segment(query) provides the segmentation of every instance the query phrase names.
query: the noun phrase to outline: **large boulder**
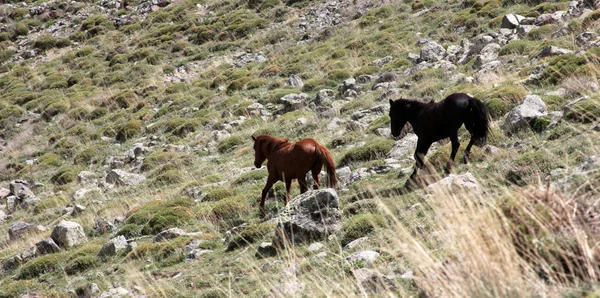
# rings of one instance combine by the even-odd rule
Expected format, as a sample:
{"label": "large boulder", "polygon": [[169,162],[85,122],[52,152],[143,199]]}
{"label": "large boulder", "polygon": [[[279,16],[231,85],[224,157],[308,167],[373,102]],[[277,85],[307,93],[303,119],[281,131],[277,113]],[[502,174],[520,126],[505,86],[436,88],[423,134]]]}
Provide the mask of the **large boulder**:
{"label": "large boulder", "polygon": [[56,253],[60,251],[60,248],[52,238],[46,238],[35,244],[36,249],[38,254],[41,255]]}
{"label": "large boulder", "polygon": [[128,245],[126,238],[122,235],[120,235],[106,242],[101,249],[98,254],[99,257],[104,258],[115,255],[121,251],[126,250]]}
{"label": "large boulder", "polygon": [[88,241],[83,229],[78,223],[64,220],[62,220],[54,229],[52,232],[51,237],[60,247],[67,248],[83,243]]}
{"label": "large boulder", "polygon": [[420,55],[420,61],[432,62],[436,62],[441,60],[445,57],[446,53],[446,51],[442,46],[435,42],[431,41],[429,41],[421,48]]}
{"label": "large boulder", "polygon": [[418,138],[414,133],[410,133],[401,139],[395,142],[388,154],[388,157],[391,158],[400,160],[408,156],[414,152],[417,144]]}
{"label": "large boulder", "polygon": [[277,237],[281,244],[286,242],[297,243],[308,241],[315,239],[321,239],[340,230],[342,226],[342,218],[340,210],[338,208],[338,196],[334,189],[329,188],[309,191],[295,198],[287,205],[283,211],[270,221],[276,224],[278,229]]}
{"label": "large boulder", "polygon": [[287,112],[297,110],[307,106],[308,102],[308,98],[307,94],[303,93],[299,93],[301,94],[289,94],[284,96],[280,99],[280,103],[282,103],[284,111]]}
{"label": "large boulder", "polygon": [[107,173],[105,180],[107,183],[116,185],[121,186],[130,186],[137,185],[141,183],[147,179],[144,175],[138,174],[129,173],[123,170],[118,169],[114,169]]}
{"label": "large boulder", "polygon": [[473,69],[479,69],[483,68],[483,66],[494,61],[498,58],[498,54],[501,48],[500,44],[494,43],[490,43],[483,47],[472,66]]}
{"label": "large boulder", "polygon": [[16,221],[15,223],[14,221],[8,231],[10,240],[15,240],[21,238],[26,234],[38,231],[38,229],[36,225],[22,221]]}
{"label": "large boulder", "polygon": [[[15,180],[10,183],[9,189],[11,194],[7,198],[11,195],[15,197],[14,203],[14,207],[20,207],[26,209],[34,206],[41,200],[37,197],[35,195],[28,187],[26,181],[20,180]],[[12,210],[8,210],[11,214],[14,209]]]}
{"label": "large boulder", "polygon": [[503,17],[501,25],[501,28],[514,29],[516,29],[524,18],[523,16],[516,14],[508,14]]}
{"label": "large boulder", "polygon": [[510,133],[517,131],[519,129],[529,126],[531,122],[538,117],[546,115],[546,106],[540,96],[534,95],[527,95],[524,100],[522,104],[516,107],[508,114],[502,127],[504,130]]}

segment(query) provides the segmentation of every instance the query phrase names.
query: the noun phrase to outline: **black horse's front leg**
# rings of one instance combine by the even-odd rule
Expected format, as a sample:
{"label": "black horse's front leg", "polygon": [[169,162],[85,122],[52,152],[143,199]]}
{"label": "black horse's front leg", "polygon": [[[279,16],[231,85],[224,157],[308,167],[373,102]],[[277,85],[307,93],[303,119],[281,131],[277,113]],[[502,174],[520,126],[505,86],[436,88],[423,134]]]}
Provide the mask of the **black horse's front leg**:
{"label": "black horse's front leg", "polygon": [[450,174],[451,170],[452,170],[455,158],[457,153],[460,146],[460,144],[457,133],[450,136],[450,137],[452,149],[451,153],[450,158],[447,163],[447,165],[445,171],[446,174]]}
{"label": "black horse's front leg", "polygon": [[415,164],[415,168],[413,172],[409,178],[406,183],[407,186],[412,183],[415,182],[419,169],[421,169],[425,166],[424,162],[424,158],[432,143],[432,142],[419,139],[417,143],[417,147],[414,156],[416,162]]}

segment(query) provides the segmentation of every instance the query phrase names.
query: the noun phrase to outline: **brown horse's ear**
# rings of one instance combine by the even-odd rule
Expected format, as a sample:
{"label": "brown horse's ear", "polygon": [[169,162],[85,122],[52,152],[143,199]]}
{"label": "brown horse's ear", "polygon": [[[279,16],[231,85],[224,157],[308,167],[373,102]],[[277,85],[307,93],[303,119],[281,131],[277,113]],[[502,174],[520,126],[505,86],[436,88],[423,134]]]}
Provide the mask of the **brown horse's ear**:
{"label": "brown horse's ear", "polygon": [[255,141],[258,139],[254,136],[251,136],[252,140]]}

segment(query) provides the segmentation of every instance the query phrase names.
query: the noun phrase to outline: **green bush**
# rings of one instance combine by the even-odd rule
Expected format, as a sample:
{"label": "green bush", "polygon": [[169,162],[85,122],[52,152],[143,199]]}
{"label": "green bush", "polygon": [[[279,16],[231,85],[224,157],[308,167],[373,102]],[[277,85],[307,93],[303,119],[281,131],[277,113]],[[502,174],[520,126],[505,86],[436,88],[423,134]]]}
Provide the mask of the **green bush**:
{"label": "green bush", "polygon": [[58,155],[54,153],[45,153],[45,154],[38,158],[37,163],[41,165],[55,167],[60,166],[62,163],[62,158]]}
{"label": "green bush", "polygon": [[584,18],[582,24],[583,28],[586,29],[593,24],[598,20],[600,20],[600,9],[596,9],[598,10],[595,10]]}
{"label": "green bush", "polygon": [[251,224],[247,226],[238,233],[234,234],[232,238],[228,244],[227,250],[232,250],[238,248],[243,247],[249,244],[254,243],[265,238],[274,234],[275,228],[274,224],[267,222],[263,222],[265,223]]}
{"label": "green bush", "polygon": [[227,198],[220,201],[214,203],[211,213],[215,220],[218,220],[220,225],[225,226],[235,226],[241,223],[240,219],[245,216],[248,212],[249,207],[247,202],[243,199],[232,197],[234,198]]}
{"label": "green bush", "polygon": [[47,106],[44,110],[42,114],[42,118],[46,120],[50,120],[53,117],[57,115],[65,112],[68,110],[68,106],[66,103],[60,102],[54,102]]}
{"label": "green bush", "polygon": [[156,262],[161,262],[156,265],[169,265],[181,262],[185,259],[183,248],[190,239],[187,237],[180,237],[164,242],[150,243],[150,242],[141,244],[126,256],[126,259],[130,260],[139,259],[146,259],[151,257]]}
{"label": "green bush", "polygon": [[86,256],[81,256],[74,259],[68,262],[65,267],[65,272],[70,275],[73,275],[90,269],[99,267],[103,263],[98,256],[92,255],[88,255]]}
{"label": "green bush", "polygon": [[110,99],[112,106],[112,104],[116,104],[119,108],[126,109],[134,105],[137,101],[137,96],[133,91],[129,90],[125,90],[120,92],[115,96]]}
{"label": "green bush", "polygon": [[527,37],[527,39],[532,40],[543,40],[551,37],[552,33],[553,33],[558,30],[557,29],[555,25],[551,24],[547,24],[537,28],[535,28],[528,32]]}
{"label": "green bush", "polygon": [[329,72],[327,76],[328,76],[329,79],[336,81],[342,81],[344,80],[352,77],[352,75],[350,71],[345,69],[334,69]]}
{"label": "green bush", "polygon": [[182,137],[186,136],[188,133],[196,131],[196,129],[201,125],[197,119],[183,118],[172,118],[167,121],[166,126],[166,132],[169,132],[177,136]]}
{"label": "green bush", "polygon": [[368,141],[365,145],[357,147],[352,148],[344,155],[339,164],[343,166],[347,165],[352,162],[363,161],[368,161],[382,158],[386,156],[392,147],[395,141],[388,139],[375,139]]}
{"label": "green bush", "polygon": [[231,137],[221,140],[218,145],[217,148],[220,153],[224,153],[232,150],[236,147],[244,143],[245,141],[242,137],[238,136],[231,136]]}
{"label": "green bush", "polygon": [[572,106],[570,110],[565,115],[567,119],[572,121],[584,123],[591,123],[596,121],[600,116],[600,100],[594,97],[587,100],[579,102]]}
{"label": "green bush", "polygon": [[547,109],[550,111],[561,110],[563,106],[566,101],[566,99],[561,96],[555,95],[547,95],[549,96],[545,96],[542,98],[544,102],[547,106]]}
{"label": "green bush", "polygon": [[170,169],[172,170],[168,170],[154,178],[154,183],[158,184],[159,185],[168,185],[180,183],[184,182],[184,178],[180,172],[181,171],[174,169]]}
{"label": "green bush", "polygon": [[221,187],[215,187],[209,191],[203,199],[202,201],[212,202],[215,201],[219,201],[226,198],[234,196],[233,195],[233,189],[229,188]]}
{"label": "green bush", "polygon": [[127,224],[122,227],[121,227],[117,233],[117,236],[124,236],[128,239],[137,237],[141,236],[141,229],[142,227],[136,224]]}
{"label": "green bush", "polygon": [[35,278],[45,273],[56,271],[60,270],[63,259],[63,255],[59,254],[50,254],[48,255],[42,256],[34,259],[24,264],[19,273],[18,276],[19,279],[28,279]]}
{"label": "green bush", "polygon": [[261,11],[272,8],[278,5],[281,2],[278,0],[249,0],[246,6],[250,9],[256,9],[257,11]]}
{"label": "green bush", "polygon": [[376,129],[390,127],[391,120],[389,116],[390,115],[384,115],[374,120],[369,124],[368,129],[369,131],[374,132]]}
{"label": "green bush", "polygon": [[180,156],[175,153],[167,151],[155,151],[150,154],[145,158],[141,168],[142,171],[148,171],[156,168],[161,165],[169,163],[171,164],[176,163]]}
{"label": "green bush", "polygon": [[75,181],[78,174],[81,170],[79,167],[65,166],[67,167],[62,167],[58,169],[56,173],[51,177],[51,180],[54,184],[59,185],[64,185],[72,182]]}
{"label": "green bush", "polygon": [[64,207],[71,200],[67,197],[62,195],[55,195],[46,198],[37,203],[34,208],[33,211],[34,214],[40,214],[45,211],[54,208],[60,207]]}
{"label": "green bush", "polygon": [[485,100],[484,103],[487,107],[490,115],[493,119],[497,119],[501,117],[506,114],[509,110],[510,109],[510,105],[505,101],[500,98],[492,98]]}
{"label": "green bush", "polygon": [[50,34],[46,34],[39,37],[39,38],[35,40],[33,45],[34,47],[43,51],[53,48],[57,47],[60,48],[68,46],[72,45],[71,44],[70,40],[65,38],[61,39],[57,39]]}
{"label": "green bush", "polygon": [[193,213],[189,208],[195,203],[188,198],[180,198],[164,201],[154,200],[137,209],[125,219],[125,224],[134,224],[139,226],[143,226],[141,233],[145,235],[156,234],[166,229],[176,227],[189,222],[193,217]]}
{"label": "green bush", "polygon": [[535,118],[531,126],[533,130],[539,133],[543,132],[548,126],[551,122],[553,117],[551,116],[553,115],[544,115],[539,117]]}
{"label": "green bush", "polygon": [[507,44],[499,50],[499,55],[503,56],[506,55],[531,55],[533,51],[535,51],[538,47],[538,43],[530,40],[513,40]]}
{"label": "green bush", "polygon": [[386,225],[386,221],[382,216],[374,214],[358,214],[345,221],[342,228],[344,232],[343,241],[342,241],[344,245],[354,240],[365,236],[373,231],[377,227],[382,227]]}
{"label": "green bush", "polygon": [[552,85],[556,85],[560,83],[563,79],[575,73],[579,68],[587,63],[586,58],[582,56],[578,56],[574,54],[567,54],[565,55],[558,56],[551,60],[548,65],[544,70],[541,76],[541,81],[547,84]]}
{"label": "green bush", "polygon": [[116,136],[116,139],[121,142],[124,141],[131,139],[135,137],[141,132],[141,128],[142,122],[141,120],[131,120],[123,124],[118,128]]}
{"label": "green bush", "polygon": [[92,159],[98,155],[97,149],[93,148],[87,148],[79,153],[79,154],[75,156],[74,160],[74,164],[79,165],[87,165],[91,164]]}
{"label": "green bush", "polygon": [[246,183],[251,182],[262,180],[268,176],[268,172],[263,170],[253,170],[241,174],[239,177],[232,182],[232,185],[238,185],[238,186]]}
{"label": "green bush", "polygon": [[529,93],[522,86],[509,84],[505,84],[494,88],[490,91],[477,93],[476,97],[485,99],[490,98],[498,98],[512,105],[514,105],[522,102],[523,98]]}

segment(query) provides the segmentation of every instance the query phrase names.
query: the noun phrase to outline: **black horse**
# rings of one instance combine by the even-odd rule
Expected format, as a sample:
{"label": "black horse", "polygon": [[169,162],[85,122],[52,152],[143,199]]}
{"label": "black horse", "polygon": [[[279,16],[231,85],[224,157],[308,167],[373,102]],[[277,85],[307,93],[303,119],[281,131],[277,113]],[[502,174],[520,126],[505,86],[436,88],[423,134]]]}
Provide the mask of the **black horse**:
{"label": "black horse", "polygon": [[457,152],[460,145],[458,137],[458,130],[464,122],[466,128],[471,134],[471,139],[465,150],[463,162],[468,163],[471,145],[484,146],[490,129],[488,113],[486,107],[482,102],[463,93],[454,93],[438,103],[432,101],[427,103],[416,100],[408,99],[390,100],[391,134],[397,138],[407,121],[411,124],[414,132],[418,137],[417,145],[415,153],[416,166],[407,183],[415,178],[419,169],[424,167],[424,157],[433,142],[449,137],[452,145],[452,151],[446,169],[446,173],[450,172]]}

